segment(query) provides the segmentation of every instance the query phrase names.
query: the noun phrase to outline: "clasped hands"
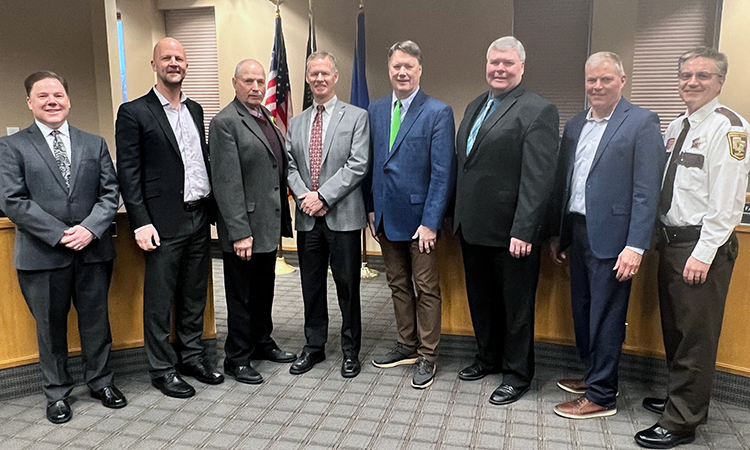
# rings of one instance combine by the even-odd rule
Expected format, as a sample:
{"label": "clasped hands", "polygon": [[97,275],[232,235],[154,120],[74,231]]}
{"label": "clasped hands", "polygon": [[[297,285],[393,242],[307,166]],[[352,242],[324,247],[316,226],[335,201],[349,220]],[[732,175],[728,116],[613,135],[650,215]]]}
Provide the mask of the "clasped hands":
{"label": "clasped hands", "polygon": [[81,225],[76,225],[65,230],[64,231],[64,235],[59,242],[69,248],[75,251],[79,251],[85,248],[93,240],[94,236],[90,231]]}
{"label": "clasped hands", "polygon": [[314,217],[322,217],[328,212],[328,208],[325,204],[319,197],[317,191],[309,191],[298,196],[298,199],[302,202],[299,206],[303,213],[307,214]]}

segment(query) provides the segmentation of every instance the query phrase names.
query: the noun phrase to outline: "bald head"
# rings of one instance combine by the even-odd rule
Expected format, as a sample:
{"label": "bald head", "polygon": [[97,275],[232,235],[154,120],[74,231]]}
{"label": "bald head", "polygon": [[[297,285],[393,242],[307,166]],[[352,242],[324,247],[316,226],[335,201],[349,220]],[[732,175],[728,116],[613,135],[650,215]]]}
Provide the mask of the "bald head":
{"label": "bald head", "polygon": [[157,75],[157,87],[162,86],[171,89],[179,88],[185,77],[188,65],[184,49],[180,42],[173,38],[168,37],[161,40],[155,45],[153,53],[152,68]]}
{"label": "bald head", "polygon": [[266,88],[265,71],[262,65],[257,61],[253,59],[246,59],[241,61],[237,64],[232,82],[235,90],[236,96],[246,107],[253,109],[259,109],[264,99]]}

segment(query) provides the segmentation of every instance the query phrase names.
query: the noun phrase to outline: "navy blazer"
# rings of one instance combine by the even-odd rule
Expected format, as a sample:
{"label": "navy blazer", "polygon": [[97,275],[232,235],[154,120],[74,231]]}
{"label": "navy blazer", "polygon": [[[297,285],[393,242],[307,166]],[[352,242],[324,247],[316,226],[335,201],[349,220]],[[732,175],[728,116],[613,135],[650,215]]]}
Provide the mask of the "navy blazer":
{"label": "navy blazer", "polygon": [[389,152],[391,116],[391,94],[374,101],[368,109],[370,121],[371,169],[363,185],[367,213],[374,212],[376,227],[382,222],[386,237],[392,241],[410,241],[420,224],[435,230],[440,230],[454,188],[456,164],[454,148],[454,133],[455,127],[452,109],[446,104],[428,96],[420,89],[411,103],[398,132],[391,151]]}
{"label": "navy blazer", "polygon": [[[616,258],[626,245],[643,249],[649,248],[655,219],[666,155],[657,114],[633,104],[622,98],[614,110],[595,154],[586,183],[585,203],[586,207],[586,225],[590,246],[595,257],[603,259]],[[587,111],[583,111],[567,122],[561,143],[557,182],[552,204],[552,235],[561,237],[561,251],[569,245],[571,238],[571,231],[565,219],[567,212],[578,140],[586,120]]]}

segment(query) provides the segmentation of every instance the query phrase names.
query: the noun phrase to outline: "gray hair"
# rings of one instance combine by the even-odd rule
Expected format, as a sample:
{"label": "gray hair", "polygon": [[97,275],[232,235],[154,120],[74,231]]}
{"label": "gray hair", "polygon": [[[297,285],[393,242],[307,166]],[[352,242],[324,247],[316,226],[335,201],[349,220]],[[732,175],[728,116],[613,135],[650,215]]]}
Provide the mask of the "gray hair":
{"label": "gray hair", "polygon": [[489,53],[493,50],[501,50],[514,49],[517,53],[519,57],[521,62],[525,62],[526,55],[524,47],[519,40],[512,36],[506,36],[498,39],[491,43],[487,51],[487,58],[489,58]]}
{"label": "gray hair", "polygon": [[725,77],[728,70],[728,60],[725,54],[712,48],[702,46],[693,49],[681,55],[678,61],[678,73],[682,71],[682,67],[685,62],[691,59],[699,57],[709,58],[714,60],[716,64],[718,73],[720,76]]}
{"label": "gray hair", "polygon": [[263,71],[265,75],[265,70],[262,65],[261,63],[256,60],[251,58],[247,58],[242,60],[236,65],[234,73],[234,78],[238,78],[243,66],[248,62],[252,62],[256,64],[263,70]]}
{"label": "gray hair", "polygon": [[586,67],[595,67],[605,61],[610,61],[615,65],[616,73],[619,77],[625,74],[622,62],[619,56],[616,53],[604,51],[602,52],[598,52],[590,55],[585,64]]}
{"label": "gray hair", "polygon": [[423,58],[421,50],[417,44],[410,40],[405,41],[397,42],[391,46],[388,52],[388,60],[389,62],[394,52],[398,50],[403,52],[417,59],[420,66],[421,66],[423,62]]}
{"label": "gray hair", "polygon": [[335,57],[330,53],[323,51],[316,51],[311,54],[306,60],[306,73],[309,69],[309,63],[316,59],[327,58],[331,62],[331,66],[334,74],[338,72],[338,71]]}

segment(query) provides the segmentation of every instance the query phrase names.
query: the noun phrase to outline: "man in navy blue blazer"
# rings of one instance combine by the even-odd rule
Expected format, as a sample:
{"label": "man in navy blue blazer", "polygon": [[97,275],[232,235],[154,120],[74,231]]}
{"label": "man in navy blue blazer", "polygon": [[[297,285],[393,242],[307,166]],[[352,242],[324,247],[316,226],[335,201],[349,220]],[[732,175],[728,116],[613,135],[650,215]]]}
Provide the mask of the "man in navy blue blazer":
{"label": "man in navy blue blazer", "polygon": [[412,40],[393,44],[388,53],[388,64],[393,93],[374,101],[369,108],[371,143],[371,168],[363,188],[371,233],[380,243],[386,269],[387,282],[391,288],[399,339],[391,351],[372,361],[376,367],[387,368],[405,364],[417,364],[411,383],[412,387],[420,389],[430,386],[434,379],[436,351],[441,331],[441,303],[435,245],[455,184],[454,123],[452,109],[447,105],[426,95],[419,86],[422,69],[422,52]]}
{"label": "man in navy blue blazer", "polygon": [[559,263],[570,254],[571,297],[577,349],[587,370],[584,379],[564,379],[557,383],[562,390],[581,395],[574,400],[555,406],[555,413],[564,417],[580,419],[615,415],[618,386],[617,370],[625,335],[625,324],[632,277],[638,272],[644,250],[650,246],[666,152],[661,138],[659,118],[655,113],[632,104],[623,98],[621,92],[627,80],[620,59],[615,53],[600,52],[589,56],[585,66],[586,94],[590,107],[569,120],[565,127],[560,149],[557,180],[552,202],[551,255]]}

